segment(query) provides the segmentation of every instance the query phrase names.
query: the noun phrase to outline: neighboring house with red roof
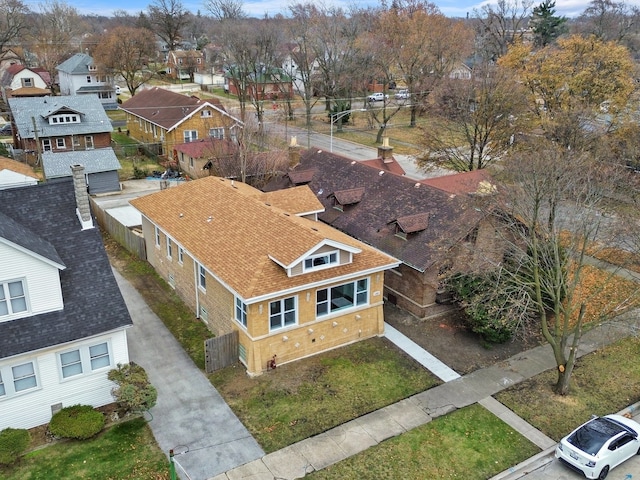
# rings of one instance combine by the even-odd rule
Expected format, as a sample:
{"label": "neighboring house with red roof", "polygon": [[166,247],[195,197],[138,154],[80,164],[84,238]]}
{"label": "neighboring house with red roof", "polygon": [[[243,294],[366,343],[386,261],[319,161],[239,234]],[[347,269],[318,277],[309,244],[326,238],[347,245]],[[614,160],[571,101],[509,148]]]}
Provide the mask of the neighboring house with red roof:
{"label": "neighboring house with red roof", "polygon": [[495,218],[484,207],[483,194],[494,193],[494,189],[471,188],[466,175],[459,177],[463,186],[457,187],[456,178],[447,179],[448,191],[402,176],[390,174],[389,170],[374,168],[362,162],[354,161],[329,152],[314,150],[302,151],[299,164],[280,178],[268,184],[264,191],[273,191],[307,184],[325,208],[318,219],[400,260],[403,263],[385,276],[385,298],[422,319],[437,311],[437,303],[444,300],[443,279],[452,272],[468,272],[491,267],[502,260],[506,245]]}
{"label": "neighboring house with red roof", "polygon": [[49,73],[45,69],[39,68],[29,68],[20,64],[14,64],[4,70],[0,79],[0,83],[9,96],[42,96],[51,94],[51,81]]}
{"label": "neighboring house with red roof", "polygon": [[237,144],[230,140],[224,139],[207,138],[192,142],[179,144],[174,147],[173,156],[174,160],[178,163],[180,170],[192,179],[200,178],[212,175],[212,169],[213,163],[225,158],[229,158],[234,159],[238,151]]}
{"label": "neighboring house with red roof", "polygon": [[390,146],[388,137],[383,137],[383,144],[378,147],[378,155],[376,159],[366,160],[359,162],[369,166],[397,175],[404,176],[406,173],[402,166],[397,162],[393,156],[393,147]]}
{"label": "neighboring house with red roof", "polygon": [[217,177],[206,177],[133,200],[131,204],[142,213],[142,228],[147,248],[147,260],[216,336],[238,333],[238,349],[235,353],[250,375],[258,375],[267,369],[268,363],[275,356],[278,364],[287,363],[384,333],[383,290],[385,271],[400,265],[396,259],[317,220],[324,207],[307,187],[264,193],[243,183]]}
{"label": "neighboring house with red roof", "polygon": [[495,193],[497,188],[490,174],[483,169],[464,172],[421,180],[420,182],[431,187],[441,190],[447,193],[458,195],[485,195]]}
{"label": "neighboring house with red roof", "polygon": [[156,87],[140,91],[119,107],[127,113],[127,128],[131,136],[137,140],[148,145],[155,145],[156,153],[169,158],[177,145],[209,138],[235,140],[237,133],[237,129],[243,127],[243,122],[228,113],[222,104],[217,100],[202,100],[195,96],[189,96]]}

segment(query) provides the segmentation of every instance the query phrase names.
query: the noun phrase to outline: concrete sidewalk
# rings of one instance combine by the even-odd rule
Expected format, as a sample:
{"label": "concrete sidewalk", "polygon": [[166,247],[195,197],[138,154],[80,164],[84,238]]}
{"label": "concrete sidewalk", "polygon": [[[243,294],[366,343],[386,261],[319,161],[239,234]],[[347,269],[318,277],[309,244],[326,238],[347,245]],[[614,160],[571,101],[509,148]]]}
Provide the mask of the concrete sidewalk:
{"label": "concrete sidewalk", "polygon": [[[543,452],[530,461],[508,470],[509,479],[519,478],[528,473],[536,461],[547,462],[556,442],[537,430],[494,399],[491,395],[556,366],[549,345],[540,346],[517,355],[500,364],[459,377],[441,362],[388,325],[385,325],[393,342],[439,376],[456,377],[441,385],[346,423],[321,434],[307,439],[216,476],[211,480],[237,480],[241,479],[264,480],[302,478],[305,474],[324,468],[365,450],[389,438],[399,435],[459,408],[479,403],[504,421],[539,447]],[[581,356],[625,337],[638,329],[638,310],[622,315],[615,321],[592,330],[583,335],[579,352]]]}
{"label": "concrete sidewalk", "polygon": [[193,480],[203,480],[213,475],[262,457],[264,452],[205,376],[190,359],[181,346],[129,282],[114,270],[115,276],[134,323],[134,327],[127,331],[130,360],[144,367],[158,393],[157,405],[150,411],[152,418],[149,425],[160,448],[168,455],[170,448],[175,450],[179,476]]}

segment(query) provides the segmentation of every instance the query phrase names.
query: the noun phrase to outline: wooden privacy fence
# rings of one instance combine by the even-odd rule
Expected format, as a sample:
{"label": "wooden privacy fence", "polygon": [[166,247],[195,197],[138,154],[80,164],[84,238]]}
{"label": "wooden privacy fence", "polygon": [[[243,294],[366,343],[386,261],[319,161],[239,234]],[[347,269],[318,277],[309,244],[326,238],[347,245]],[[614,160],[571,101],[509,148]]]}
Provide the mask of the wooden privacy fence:
{"label": "wooden privacy fence", "polygon": [[136,255],[143,260],[147,260],[146,252],[146,248],[143,236],[133,231],[103,210],[100,207],[96,202],[91,199],[92,207],[92,212],[101,228],[107,232],[121,245],[130,252]]}
{"label": "wooden privacy fence", "polygon": [[233,332],[219,337],[216,337],[205,340],[205,370],[207,374],[212,373],[227,366],[234,364],[238,361],[238,346],[239,340],[238,331]]}

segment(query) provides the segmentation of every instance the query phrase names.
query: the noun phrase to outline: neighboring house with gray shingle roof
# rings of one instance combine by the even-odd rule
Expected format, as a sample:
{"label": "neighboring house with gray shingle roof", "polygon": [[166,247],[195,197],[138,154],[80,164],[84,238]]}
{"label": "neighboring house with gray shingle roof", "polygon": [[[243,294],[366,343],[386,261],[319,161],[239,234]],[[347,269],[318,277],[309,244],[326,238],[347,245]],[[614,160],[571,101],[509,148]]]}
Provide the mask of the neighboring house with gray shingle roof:
{"label": "neighboring house with gray shingle roof", "polygon": [[60,152],[97,149],[111,147],[111,133],[113,128],[109,118],[97,98],[90,96],[46,96],[48,97],[12,98],[8,100],[13,117],[15,137],[14,142],[14,147],[23,150],[34,158],[40,152]]}
{"label": "neighboring house with gray shingle roof", "polygon": [[117,110],[117,96],[115,92],[115,84],[112,76],[100,71],[94,62],[91,56],[81,53],[77,53],[56,67],[58,71],[60,90],[61,95],[84,95],[98,98],[105,109]]}
{"label": "neighboring house with gray shingle roof", "polygon": [[422,318],[436,311],[442,288],[442,280],[452,272],[468,272],[489,268],[501,262],[507,247],[507,243],[495,216],[484,208],[484,196],[494,194],[497,189],[482,186],[491,179],[487,173],[453,175],[430,186],[428,181],[418,182],[409,178],[328,152],[311,149],[302,152],[299,164],[284,175],[268,184],[265,190],[272,191],[304,184],[309,186],[326,209],[317,217],[327,224],[402,261],[402,265],[385,276],[385,296],[389,301]]}
{"label": "neighboring house with gray shingle roof", "polygon": [[148,261],[216,335],[238,332],[239,346],[235,354],[252,375],[260,374],[275,355],[279,363],[287,363],[337,347],[382,334],[384,330],[382,292],[385,270],[398,266],[398,260],[315,220],[323,207],[306,186],[281,192],[264,193],[243,183],[216,177],[206,177],[133,200],[131,204],[141,212]]}
{"label": "neighboring house with gray shingle roof", "polygon": [[47,423],[58,409],[77,404],[88,404],[96,407],[112,403],[112,382],[108,380],[107,373],[118,364],[129,362],[125,330],[133,324],[112,272],[98,229],[93,227],[86,191],[83,187],[82,171],[78,171],[75,181],[50,182],[30,187],[0,190],[0,331],[0,428],[30,428]]}
{"label": "neighboring house with gray shingle roof", "polygon": [[47,180],[57,180],[72,177],[71,165],[84,165],[85,177],[90,194],[95,194],[120,191],[120,184],[118,175],[121,165],[112,148],[91,150],[63,152],[59,153],[47,152],[43,153],[42,160],[44,175]]}

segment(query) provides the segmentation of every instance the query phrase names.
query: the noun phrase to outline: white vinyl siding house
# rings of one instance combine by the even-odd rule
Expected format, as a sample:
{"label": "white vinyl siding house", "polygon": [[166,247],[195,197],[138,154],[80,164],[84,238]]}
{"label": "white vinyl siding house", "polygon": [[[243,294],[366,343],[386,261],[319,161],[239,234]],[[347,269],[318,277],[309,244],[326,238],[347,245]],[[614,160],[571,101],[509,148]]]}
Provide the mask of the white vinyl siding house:
{"label": "white vinyl siding house", "polygon": [[0,322],[23,317],[63,309],[63,301],[58,268],[49,261],[39,258],[34,254],[27,253],[0,240],[0,283],[22,280],[25,287],[27,310],[13,314],[5,315],[0,315]]}
{"label": "white vinyl siding house", "polygon": [[[109,334],[87,339],[67,345],[19,356],[2,359],[0,363],[0,373],[6,390],[5,395],[0,395],[0,430],[8,427],[31,428],[48,422],[57,409],[77,404],[101,406],[114,402],[111,392],[113,384],[105,378],[105,372],[119,364],[129,363],[126,335],[126,331],[120,330]],[[87,365],[88,369],[81,374],[63,378],[60,354],[75,350],[88,351],[89,346],[106,344],[109,348],[109,366],[91,370],[90,361]],[[26,364],[31,362],[34,366],[37,385],[19,392],[14,392],[13,379],[4,372],[10,372],[13,366]],[[51,404],[50,398],[56,398],[57,404]]]}

